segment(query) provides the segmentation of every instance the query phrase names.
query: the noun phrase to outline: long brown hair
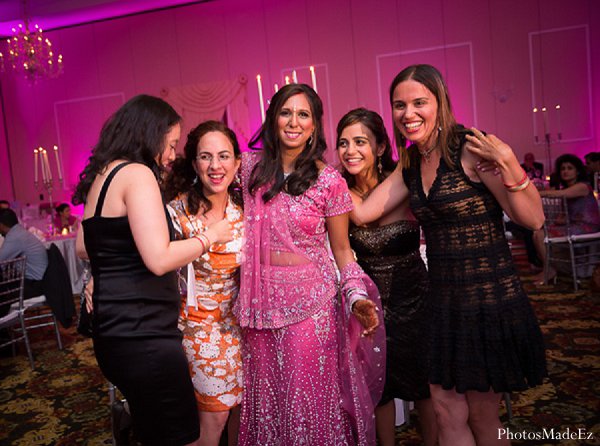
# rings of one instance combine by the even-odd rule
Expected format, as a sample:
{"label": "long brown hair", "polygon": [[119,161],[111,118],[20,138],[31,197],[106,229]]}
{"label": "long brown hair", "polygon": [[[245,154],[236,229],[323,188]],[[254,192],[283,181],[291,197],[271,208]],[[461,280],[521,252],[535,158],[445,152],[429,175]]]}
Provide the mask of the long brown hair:
{"label": "long brown hair", "polygon": [[[382,167],[381,173],[376,167],[378,184],[382,182],[390,172],[394,170],[397,163],[393,160],[391,143],[381,116],[375,112],[361,107],[350,111],[343,116],[338,123],[337,127],[336,150],[338,146],[343,130],[347,127],[354,124],[359,123],[369,129],[375,138],[376,148],[382,145],[384,146],[384,151],[380,158]],[[345,178],[349,188],[355,187],[355,177],[344,170],[341,175]]]}
{"label": "long brown hair", "polygon": [[[249,143],[249,148],[258,149],[262,146],[262,157],[254,168],[249,181],[249,191],[253,195],[259,187],[265,184],[272,184],[271,188],[263,194],[263,201],[267,202],[283,190],[292,195],[296,196],[300,195],[316,182],[319,172],[317,161],[323,161],[323,154],[327,147],[324,135],[322,119],[323,113],[322,103],[316,92],[309,86],[305,84],[291,84],[283,86],[272,98],[270,106],[267,110],[265,121],[259,130],[252,138]],[[281,110],[288,99],[298,94],[305,94],[310,107],[314,125],[314,131],[312,136],[304,149],[295,160],[295,169],[286,179],[283,174],[282,159],[278,126],[278,118]]]}
{"label": "long brown hair", "polygon": [[[426,64],[412,65],[404,69],[395,77],[390,86],[389,95],[390,99],[390,103],[393,107],[393,96],[395,88],[403,81],[412,80],[418,82],[428,89],[435,97],[438,105],[436,127],[440,128],[435,143],[439,146],[443,157],[448,166],[453,168],[455,164],[452,159],[453,151],[458,149],[460,139],[456,120],[452,112],[452,108],[447,86],[440,72],[433,66]],[[405,154],[406,139],[394,124],[394,136],[399,152]],[[407,167],[404,163],[406,157],[403,157],[403,166]]]}

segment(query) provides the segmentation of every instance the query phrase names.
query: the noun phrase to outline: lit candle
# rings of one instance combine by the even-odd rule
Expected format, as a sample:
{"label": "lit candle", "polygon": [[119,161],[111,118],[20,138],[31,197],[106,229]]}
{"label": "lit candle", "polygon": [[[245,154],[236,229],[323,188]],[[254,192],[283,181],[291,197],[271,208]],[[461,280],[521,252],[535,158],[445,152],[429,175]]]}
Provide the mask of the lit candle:
{"label": "lit candle", "polygon": [[37,187],[38,179],[38,150],[36,149],[34,149],[34,183]]}
{"label": "lit candle", "polygon": [[535,107],[533,109],[534,131],[534,136],[535,142],[538,142],[537,125],[537,117],[538,109],[539,108]]}
{"label": "lit candle", "polygon": [[562,138],[561,125],[561,116],[560,111],[561,109],[560,104],[556,104],[555,108],[557,112],[557,117],[558,131],[557,135],[559,142]]}
{"label": "lit candle", "polygon": [[262,85],[261,76],[257,74],[256,80],[257,78],[258,91],[259,95],[260,109],[262,122],[266,121],[265,120],[265,116],[264,101],[263,96]]}
{"label": "lit candle", "polygon": [[290,78],[289,76],[285,76],[285,84],[288,85],[290,84]]}
{"label": "lit candle", "polygon": [[292,78],[294,83],[298,83],[297,74],[296,70],[293,70],[292,73]]}
{"label": "lit candle", "polygon": [[47,180],[51,182],[53,178],[49,163],[47,152],[44,148],[43,154],[44,160],[44,162],[46,167],[47,175]]}
{"label": "lit candle", "polygon": [[543,115],[544,129],[544,133],[546,136],[547,139],[549,135],[548,117],[547,114],[547,108],[543,106],[541,110]]}
{"label": "lit candle", "polygon": [[315,70],[314,66],[310,66],[309,69],[310,69],[312,86],[314,90],[314,91],[318,93],[317,87]]}
{"label": "lit candle", "polygon": [[57,166],[58,177],[59,181],[62,181],[63,179],[62,172],[62,168],[60,160],[58,153],[58,148],[55,144],[54,146],[54,150],[55,158]]}
{"label": "lit candle", "polygon": [[279,89],[279,87],[277,83],[274,84],[274,89],[275,93],[277,93]]}
{"label": "lit candle", "polygon": [[44,160],[43,154],[44,150],[41,146],[38,150],[39,154],[39,157],[41,169],[42,179],[44,183],[47,181],[47,173],[45,165]]}

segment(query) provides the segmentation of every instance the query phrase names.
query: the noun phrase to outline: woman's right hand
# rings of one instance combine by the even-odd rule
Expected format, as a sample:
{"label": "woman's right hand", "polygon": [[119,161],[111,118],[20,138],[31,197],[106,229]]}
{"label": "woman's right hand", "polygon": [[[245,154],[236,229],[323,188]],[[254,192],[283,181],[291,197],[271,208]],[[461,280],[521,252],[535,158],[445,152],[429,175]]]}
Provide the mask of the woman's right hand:
{"label": "woman's right hand", "polygon": [[205,232],[205,235],[208,237],[211,244],[218,243],[223,244],[233,240],[233,232],[232,227],[229,221],[225,218],[223,219],[211,224]]}

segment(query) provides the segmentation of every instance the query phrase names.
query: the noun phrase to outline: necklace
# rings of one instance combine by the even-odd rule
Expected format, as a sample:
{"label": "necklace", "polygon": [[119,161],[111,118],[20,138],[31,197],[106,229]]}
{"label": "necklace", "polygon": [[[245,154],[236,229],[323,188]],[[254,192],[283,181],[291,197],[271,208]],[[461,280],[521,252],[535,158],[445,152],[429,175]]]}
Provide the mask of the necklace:
{"label": "necklace", "polygon": [[421,151],[419,150],[420,155],[424,158],[425,162],[430,162],[432,152],[434,151],[436,147],[434,146],[424,151]]}

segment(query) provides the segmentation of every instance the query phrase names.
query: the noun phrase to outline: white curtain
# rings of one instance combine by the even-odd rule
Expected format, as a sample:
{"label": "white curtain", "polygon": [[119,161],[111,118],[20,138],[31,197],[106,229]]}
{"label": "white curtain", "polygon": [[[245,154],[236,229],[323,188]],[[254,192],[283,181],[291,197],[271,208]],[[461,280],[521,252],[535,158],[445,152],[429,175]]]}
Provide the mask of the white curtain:
{"label": "white curtain", "polygon": [[165,88],[161,90],[161,96],[174,107],[183,118],[182,129],[182,140],[184,144],[190,130],[202,122],[208,120],[222,120],[227,114],[227,124],[236,134],[241,147],[245,148],[251,136],[247,102],[247,77],[241,74],[238,79],[188,85],[176,87]]}

